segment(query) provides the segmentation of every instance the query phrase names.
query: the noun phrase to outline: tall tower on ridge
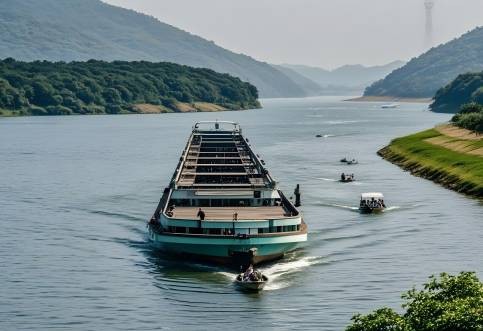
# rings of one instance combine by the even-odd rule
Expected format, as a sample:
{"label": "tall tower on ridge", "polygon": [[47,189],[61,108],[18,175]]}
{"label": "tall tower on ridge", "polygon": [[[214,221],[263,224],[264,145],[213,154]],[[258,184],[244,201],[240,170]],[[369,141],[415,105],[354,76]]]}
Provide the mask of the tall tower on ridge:
{"label": "tall tower on ridge", "polygon": [[425,49],[430,49],[433,45],[433,20],[432,13],[434,5],[434,0],[426,0],[424,1],[426,17],[425,32]]}

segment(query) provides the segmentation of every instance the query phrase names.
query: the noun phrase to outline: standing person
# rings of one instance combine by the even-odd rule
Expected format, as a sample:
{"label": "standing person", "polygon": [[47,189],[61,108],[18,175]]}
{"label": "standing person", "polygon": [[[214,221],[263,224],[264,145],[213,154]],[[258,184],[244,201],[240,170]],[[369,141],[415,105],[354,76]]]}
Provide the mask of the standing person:
{"label": "standing person", "polygon": [[199,218],[198,224],[198,228],[201,230],[202,225],[202,221],[204,221],[205,217],[205,213],[200,207],[197,214],[197,215]]}
{"label": "standing person", "polygon": [[197,215],[200,219],[200,221],[204,221],[205,217],[205,213],[200,207],[199,209]]}
{"label": "standing person", "polygon": [[235,211],[233,215],[232,226],[233,237],[234,235],[235,237],[236,230],[235,226],[235,222],[238,221],[238,215],[236,211]]}

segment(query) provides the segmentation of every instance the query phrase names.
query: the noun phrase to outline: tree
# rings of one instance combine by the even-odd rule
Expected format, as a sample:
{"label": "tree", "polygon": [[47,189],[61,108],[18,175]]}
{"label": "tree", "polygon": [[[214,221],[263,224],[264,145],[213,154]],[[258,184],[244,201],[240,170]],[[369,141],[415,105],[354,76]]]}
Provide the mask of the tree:
{"label": "tree", "polygon": [[459,114],[476,113],[483,112],[483,105],[475,102],[470,102],[472,103],[469,103],[462,105],[459,111]]}
{"label": "tree", "polygon": [[356,314],[352,319],[353,323],[345,330],[350,331],[483,331],[483,285],[474,272],[462,272],[455,276],[443,273],[438,277],[432,276],[428,283],[424,284],[423,290],[413,289],[403,294],[402,298],[406,301],[403,306],[407,311],[401,315],[388,308],[383,308],[365,316]]}

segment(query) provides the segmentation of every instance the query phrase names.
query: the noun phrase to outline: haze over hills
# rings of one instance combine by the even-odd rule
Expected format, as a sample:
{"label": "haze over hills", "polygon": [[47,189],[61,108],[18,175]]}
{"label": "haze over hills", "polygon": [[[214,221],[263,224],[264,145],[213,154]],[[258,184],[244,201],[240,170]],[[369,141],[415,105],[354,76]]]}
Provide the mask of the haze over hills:
{"label": "haze over hills", "polygon": [[279,66],[290,69],[319,85],[319,94],[342,93],[353,92],[362,92],[366,86],[374,82],[383,78],[394,70],[404,65],[404,61],[394,61],[385,65],[367,67],[359,64],[353,65],[347,65],[331,70],[327,70],[322,68],[303,65],[283,64]]}
{"label": "haze over hills", "polygon": [[394,71],[382,80],[375,83],[367,88],[364,94],[366,96],[383,96],[417,98],[422,98],[433,97],[438,90],[448,84],[459,75],[470,72],[477,72],[483,70],[483,27],[479,27],[465,34],[458,38],[434,48],[418,57],[411,60],[404,66]]}
{"label": "haze over hills", "polygon": [[290,78],[294,82],[301,88],[303,89],[306,96],[314,96],[323,94],[322,91],[322,87],[318,84],[309,78],[290,68],[280,65],[271,65],[276,69],[280,71]]}
{"label": "haze over hills", "polygon": [[291,97],[306,96],[304,90],[283,73],[269,65],[242,54],[236,54],[202,38],[161,22],[155,18],[129,10],[109,5],[97,0],[1,0],[0,5],[0,59],[9,57],[25,61],[41,60],[58,61],[80,61],[94,59],[110,61],[115,60],[144,60],[156,62],[165,61],[199,67],[206,67],[222,73],[228,73],[253,84],[257,87],[262,97]]}

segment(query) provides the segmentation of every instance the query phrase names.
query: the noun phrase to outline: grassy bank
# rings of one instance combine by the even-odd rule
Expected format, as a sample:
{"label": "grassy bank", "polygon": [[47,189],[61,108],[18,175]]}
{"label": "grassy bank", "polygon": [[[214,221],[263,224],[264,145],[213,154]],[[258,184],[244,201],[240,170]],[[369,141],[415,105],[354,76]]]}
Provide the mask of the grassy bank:
{"label": "grassy bank", "polygon": [[465,136],[447,135],[442,132],[449,132],[446,127],[428,130],[393,140],[390,145],[380,150],[378,154],[387,160],[410,172],[414,175],[429,179],[450,189],[477,197],[483,198],[483,138],[469,138]]}

